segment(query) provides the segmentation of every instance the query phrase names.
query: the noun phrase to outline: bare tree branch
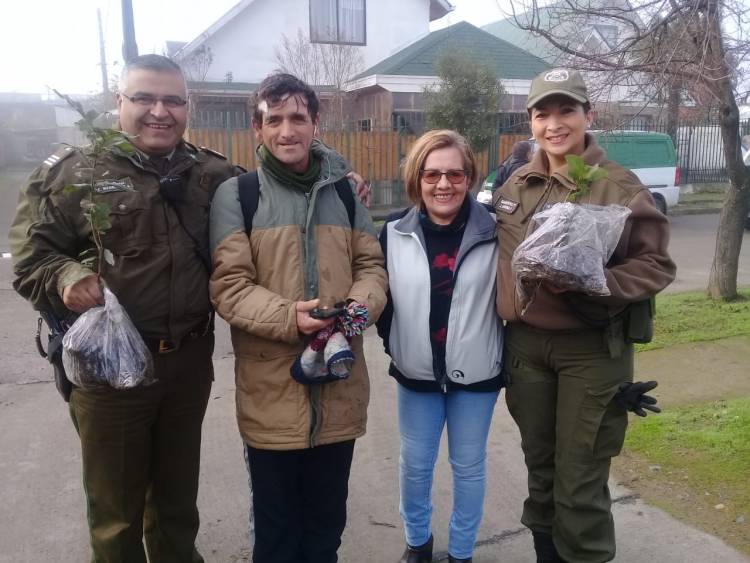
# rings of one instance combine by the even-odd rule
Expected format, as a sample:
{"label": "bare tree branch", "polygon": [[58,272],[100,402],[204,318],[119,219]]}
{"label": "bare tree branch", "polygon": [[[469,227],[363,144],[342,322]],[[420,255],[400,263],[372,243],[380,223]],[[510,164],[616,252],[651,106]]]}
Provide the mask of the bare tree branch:
{"label": "bare tree branch", "polygon": [[[750,4],[745,0],[562,0],[542,8],[536,0],[511,0],[512,20],[517,27],[547,42],[553,62],[585,71],[592,93],[600,100],[614,94],[639,97],[643,105],[665,101],[669,112],[676,113],[679,108],[678,90],[683,89],[699,104],[715,108],[721,122],[724,150],[730,181],[717,238],[717,246],[708,290],[714,297],[728,299],[737,297],[736,283],[744,220],[747,213],[750,178],[742,162],[739,144],[739,113],[736,100],[748,96],[747,78],[750,74],[750,42],[747,37],[750,21]],[[675,128],[675,115],[669,114],[668,120]]]}
{"label": "bare tree branch", "polygon": [[287,72],[294,75],[315,87],[327,86],[332,88],[329,110],[326,116],[326,121],[331,128],[342,128],[345,122],[344,103],[346,96],[344,85],[365,66],[361,48],[352,45],[311,43],[302,30],[298,29],[296,37],[291,39],[283,33],[281,44],[276,50],[276,62],[280,71]]}

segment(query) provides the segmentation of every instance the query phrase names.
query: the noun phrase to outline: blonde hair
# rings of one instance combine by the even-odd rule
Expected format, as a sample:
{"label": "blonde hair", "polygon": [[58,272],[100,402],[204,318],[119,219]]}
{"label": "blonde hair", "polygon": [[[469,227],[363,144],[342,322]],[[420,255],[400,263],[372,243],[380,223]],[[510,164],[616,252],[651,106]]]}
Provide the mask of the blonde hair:
{"label": "blonde hair", "polygon": [[421,194],[420,173],[428,156],[432,151],[444,148],[457,148],[463,157],[463,167],[467,175],[467,184],[470,190],[476,179],[476,161],[468,142],[464,137],[452,130],[432,130],[421,136],[410,149],[402,164],[402,175],[407,196],[417,206],[421,205]]}

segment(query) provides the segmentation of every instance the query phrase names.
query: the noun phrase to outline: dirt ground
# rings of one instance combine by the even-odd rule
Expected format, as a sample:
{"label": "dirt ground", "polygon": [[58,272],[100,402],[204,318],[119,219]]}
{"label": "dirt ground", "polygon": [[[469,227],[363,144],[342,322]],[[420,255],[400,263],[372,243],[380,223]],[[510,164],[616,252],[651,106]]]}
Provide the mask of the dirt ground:
{"label": "dirt ground", "polygon": [[[731,508],[731,499],[725,491],[699,491],[687,485],[687,476],[683,473],[662,470],[645,459],[626,451],[613,460],[613,473],[621,484],[636,492],[646,502],[664,510],[680,520],[720,538],[745,554],[750,555],[750,514],[738,514]],[[716,505],[724,505],[724,509],[716,509]]]}
{"label": "dirt ground", "polygon": [[[691,403],[706,402],[750,395],[750,336],[740,336],[712,342],[679,345],[664,349],[639,353],[636,358],[636,380],[657,379],[660,387],[654,392],[663,408]],[[731,510],[731,501],[724,491],[699,491],[688,486],[686,474],[661,469],[638,455],[626,451],[613,461],[613,472],[619,482],[637,493],[647,502],[667,511],[679,519],[719,537],[750,556],[750,514],[737,514]],[[720,504],[725,505],[725,509],[715,509]]]}
{"label": "dirt ground", "polygon": [[738,397],[750,395],[750,334],[708,342],[681,344],[662,349],[638,353],[635,362],[636,379],[644,380],[655,379],[660,383],[654,394],[663,407]]}

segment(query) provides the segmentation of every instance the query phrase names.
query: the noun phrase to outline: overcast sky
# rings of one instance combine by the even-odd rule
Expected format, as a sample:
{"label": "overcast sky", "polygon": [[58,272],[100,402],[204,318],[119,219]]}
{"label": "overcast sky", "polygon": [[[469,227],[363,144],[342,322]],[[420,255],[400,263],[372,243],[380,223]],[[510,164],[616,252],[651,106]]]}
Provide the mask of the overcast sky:
{"label": "overcast sky", "polygon": [[[121,63],[122,34],[120,0],[15,0],[2,2],[0,22],[0,92],[45,92],[47,86],[69,93],[84,94],[101,91],[97,22],[97,7],[101,10],[106,48],[109,75],[118,74]],[[132,0],[134,12],[137,41],[140,53],[157,52],[161,54],[165,40],[190,41],[228,11],[239,0]],[[497,0],[451,0],[456,10],[432,25],[433,30],[465,19],[478,27],[504,17],[498,6]],[[504,6],[507,0],[500,0]]]}

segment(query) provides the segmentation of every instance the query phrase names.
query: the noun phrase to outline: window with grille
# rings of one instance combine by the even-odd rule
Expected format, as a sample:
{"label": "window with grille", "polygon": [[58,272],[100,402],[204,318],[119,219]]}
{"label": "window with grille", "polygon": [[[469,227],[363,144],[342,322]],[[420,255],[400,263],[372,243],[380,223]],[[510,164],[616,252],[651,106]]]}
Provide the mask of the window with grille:
{"label": "window with grille", "polygon": [[358,45],[366,45],[366,0],[310,0],[310,40],[314,43],[328,43]]}
{"label": "window with grille", "polygon": [[219,128],[246,129],[250,127],[250,121],[247,109],[245,103],[225,104],[216,104],[206,103],[204,104],[199,104],[191,117],[191,127],[206,128]]}
{"label": "window with grille", "polygon": [[646,131],[650,130],[650,117],[642,115],[637,115],[635,116],[625,116],[626,124],[623,129],[638,131]]}
{"label": "window with grille", "polygon": [[356,130],[362,132],[367,132],[372,131],[372,120],[368,118],[368,119],[357,120],[356,125]]}

